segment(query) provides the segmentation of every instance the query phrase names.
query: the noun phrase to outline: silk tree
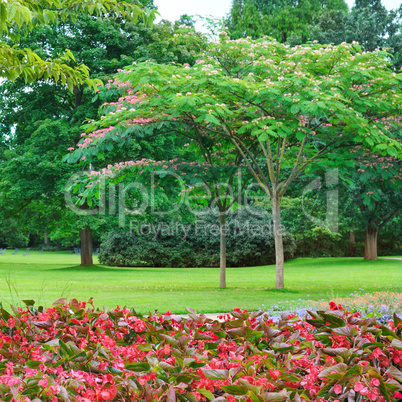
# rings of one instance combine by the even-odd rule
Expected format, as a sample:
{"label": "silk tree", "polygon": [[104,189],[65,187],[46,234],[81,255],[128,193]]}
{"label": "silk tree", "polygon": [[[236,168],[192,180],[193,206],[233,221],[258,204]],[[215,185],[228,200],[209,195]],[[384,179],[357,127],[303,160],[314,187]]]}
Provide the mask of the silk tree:
{"label": "silk tree", "polygon": [[[280,214],[282,198],[295,179],[316,163],[328,163],[328,167],[344,165],[341,152],[337,157],[339,149],[360,145],[380,154],[397,157],[401,156],[401,144],[394,139],[394,131],[400,131],[400,123],[391,119],[400,114],[402,76],[392,73],[388,66],[388,55],[383,52],[362,52],[357,44],[343,44],[336,46],[315,44],[291,47],[269,39],[253,40],[249,39],[229,40],[224,32],[217,43],[212,43],[195,65],[160,65],[149,62],[129,67],[116,77],[122,82],[129,82],[136,96],[142,99],[134,107],[107,114],[90,128],[113,126],[110,136],[130,119],[147,118],[158,122],[158,126],[177,124],[194,127],[214,138],[219,137],[232,143],[253,177],[270,198],[274,224],[276,255],[276,288],[284,288],[284,264],[282,230]],[[140,131],[153,130],[149,127],[136,127]]]}
{"label": "silk tree", "polygon": [[173,131],[189,140],[183,149],[179,151],[180,157],[164,165],[170,173],[177,174],[184,187],[181,194],[186,194],[184,202],[196,215],[201,214],[207,209],[217,209],[220,229],[220,279],[219,283],[221,288],[226,288],[226,238],[227,234],[226,221],[226,215],[232,207],[244,204],[243,195],[246,186],[250,181],[250,175],[243,171],[241,165],[241,155],[231,143],[223,144],[222,139],[211,136],[207,133],[203,133],[197,130],[192,130],[191,126],[184,127],[180,125],[173,124],[166,127],[168,131]]}
{"label": "silk tree", "polygon": [[[133,180],[145,186],[153,185],[152,194],[159,192],[158,200],[163,199],[163,194],[168,195],[171,202],[172,196],[177,198],[177,204],[190,211],[191,220],[204,213],[206,209],[216,209],[218,213],[220,232],[220,288],[226,288],[226,214],[233,207],[237,207],[244,203],[242,196],[246,187],[250,183],[251,177],[244,165],[241,164],[242,157],[230,140],[212,136],[206,131],[192,125],[192,119],[188,118],[186,124],[138,118],[138,119],[119,120],[118,127],[96,130],[87,134],[83,133],[83,140],[74,151],[66,159],[70,162],[76,162],[84,158],[84,163],[98,165],[105,155],[113,155],[117,161],[128,144],[130,148],[138,146],[139,142],[151,141],[158,137],[166,138],[177,137],[177,152],[174,158],[165,160],[144,158],[140,160],[132,161],[116,162],[99,171],[92,170],[89,176],[90,185],[86,177],[75,189],[81,194],[80,201],[93,203],[103,184]],[[120,97],[119,101],[104,105],[105,110],[111,113],[129,108],[134,104],[141,103],[140,99],[132,96],[130,88],[127,95]],[[152,204],[153,214],[158,215],[154,204]],[[115,82],[117,87],[121,86],[121,82]],[[127,87],[127,82],[123,87]],[[155,151],[155,156],[159,153]]]}

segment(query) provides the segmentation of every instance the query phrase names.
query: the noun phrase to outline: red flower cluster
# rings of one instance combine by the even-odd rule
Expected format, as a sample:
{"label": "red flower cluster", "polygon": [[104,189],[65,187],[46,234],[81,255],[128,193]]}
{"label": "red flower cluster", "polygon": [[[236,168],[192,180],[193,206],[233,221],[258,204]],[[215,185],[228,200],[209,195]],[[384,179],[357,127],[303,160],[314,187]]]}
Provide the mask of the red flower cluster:
{"label": "red flower cluster", "polygon": [[237,309],[220,321],[214,321],[189,309],[189,318],[184,318],[167,313],[144,317],[126,308],[100,312],[90,303],[61,299],[48,309],[35,308],[33,301],[26,301],[27,309],[13,308],[13,315],[1,308],[0,331],[0,399],[6,401],[76,401],[81,402],[104,401],[285,401],[396,401],[402,397],[402,320],[397,317],[385,327],[372,318],[362,319],[359,314],[351,314],[333,303],[330,310],[313,312],[305,320],[294,315],[283,315],[277,324],[262,312],[251,313]]}

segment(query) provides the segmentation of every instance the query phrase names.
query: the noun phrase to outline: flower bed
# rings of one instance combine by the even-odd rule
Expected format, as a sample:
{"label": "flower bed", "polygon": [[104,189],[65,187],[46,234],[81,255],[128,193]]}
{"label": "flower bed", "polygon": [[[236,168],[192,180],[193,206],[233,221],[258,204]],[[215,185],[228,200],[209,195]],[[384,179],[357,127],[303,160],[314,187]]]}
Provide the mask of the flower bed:
{"label": "flower bed", "polygon": [[[387,324],[388,321],[393,320],[393,315],[397,314],[398,318],[402,318],[402,293],[390,292],[385,291],[370,293],[363,293],[365,289],[359,288],[347,297],[339,298],[331,298],[334,303],[342,305],[343,309],[353,312],[357,311],[365,318],[375,316],[380,324]],[[262,304],[261,310],[267,313],[274,321],[278,321],[281,315],[285,312],[289,313],[293,312],[300,316],[304,316],[310,311],[324,310],[328,308],[328,302],[324,299],[316,301],[299,299],[284,302],[280,302],[269,307]]]}
{"label": "flower bed", "polygon": [[187,319],[169,314],[153,314],[147,317],[136,314],[133,310],[117,308],[112,311],[96,311],[92,303],[60,300],[49,309],[35,308],[33,301],[25,301],[27,309],[13,308],[13,314],[1,309],[0,355],[0,400],[8,401],[66,401],[88,402],[93,401],[230,401],[396,401],[402,397],[402,320],[396,316],[385,327],[373,318],[362,319],[358,313],[347,313],[338,305],[331,303],[328,311],[311,312],[309,318],[303,319],[292,314],[283,316],[276,324],[262,312],[250,313],[236,309],[231,315],[223,317],[223,322],[213,321],[190,310]]}
{"label": "flower bed", "polygon": [[[353,293],[348,297],[332,299],[338,304],[341,304],[344,308],[353,311],[359,311],[364,314],[373,314],[382,318],[391,316],[395,313],[400,314],[402,313],[402,294],[394,292],[385,292],[385,291],[370,293],[363,293],[365,290],[360,288]],[[311,301],[309,302],[303,301],[303,305],[315,310],[326,309],[327,302],[323,301]]]}

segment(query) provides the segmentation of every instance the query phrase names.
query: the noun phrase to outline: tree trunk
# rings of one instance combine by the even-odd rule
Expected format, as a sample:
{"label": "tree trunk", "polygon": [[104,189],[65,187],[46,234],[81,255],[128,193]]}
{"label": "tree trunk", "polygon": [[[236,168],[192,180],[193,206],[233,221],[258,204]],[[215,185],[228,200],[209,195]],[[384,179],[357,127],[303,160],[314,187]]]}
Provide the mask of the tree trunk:
{"label": "tree trunk", "polygon": [[84,229],[80,230],[81,250],[81,265],[93,265],[92,250],[92,238],[91,229],[89,226]]}
{"label": "tree trunk", "polygon": [[226,288],[226,219],[225,212],[219,212],[220,234],[220,288]]}
{"label": "tree trunk", "polygon": [[350,257],[356,257],[356,246],[355,235],[354,230],[350,230],[350,251]]}
{"label": "tree trunk", "polygon": [[365,235],[365,245],[364,260],[375,260],[378,258],[377,253],[377,243],[378,229],[370,226],[366,228]]}
{"label": "tree trunk", "polygon": [[272,197],[271,204],[272,202],[272,209],[274,229],[275,248],[276,258],[276,271],[275,288],[278,289],[284,288],[284,258],[283,243],[282,228],[280,216],[280,199]]}
{"label": "tree trunk", "polygon": [[46,231],[44,234],[44,243],[47,244],[49,243],[49,239],[48,234]]}
{"label": "tree trunk", "polygon": [[83,97],[83,86],[74,86],[73,89],[75,99],[74,101],[74,105],[75,109],[81,106]]}

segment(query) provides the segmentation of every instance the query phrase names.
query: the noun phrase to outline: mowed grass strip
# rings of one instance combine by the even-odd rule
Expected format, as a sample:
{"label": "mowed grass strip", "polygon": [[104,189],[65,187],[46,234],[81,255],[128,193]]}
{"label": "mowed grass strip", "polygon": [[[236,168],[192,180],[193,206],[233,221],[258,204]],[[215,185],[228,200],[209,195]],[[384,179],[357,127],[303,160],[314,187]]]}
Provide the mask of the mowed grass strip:
{"label": "mowed grass strip", "polygon": [[[59,252],[31,253],[25,257],[21,254],[12,255],[9,249],[5,255],[0,256],[0,300],[5,304],[22,305],[21,299],[33,299],[39,304],[47,306],[60,297],[73,298],[84,300],[94,297],[96,306],[111,308],[118,306],[134,307],[140,313],[157,310],[164,312],[168,310],[175,313],[186,313],[185,307],[190,307],[200,312],[225,312],[237,307],[255,310],[263,305],[268,306],[288,301],[330,299],[334,297],[344,297],[361,287],[365,292],[388,291],[402,292],[402,261],[380,257],[377,261],[365,261],[361,258],[305,258],[292,260],[285,264],[285,290],[274,290],[275,266],[236,268],[227,268],[227,289],[219,289],[219,268],[131,268],[109,267],[99,265],[80,267],[80,256]],[[98,257],[94,256],[95,263]]]}

